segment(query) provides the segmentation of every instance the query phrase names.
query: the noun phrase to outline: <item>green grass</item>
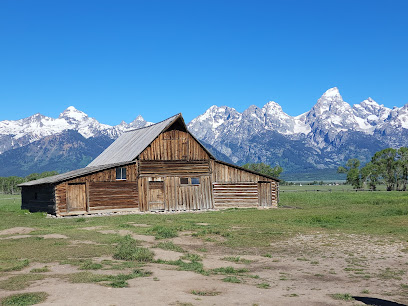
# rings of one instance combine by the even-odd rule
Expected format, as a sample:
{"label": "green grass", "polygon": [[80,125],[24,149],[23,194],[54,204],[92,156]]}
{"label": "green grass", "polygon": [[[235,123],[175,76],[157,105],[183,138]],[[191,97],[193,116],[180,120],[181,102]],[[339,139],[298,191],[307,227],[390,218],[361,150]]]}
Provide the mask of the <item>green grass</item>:
{"label": "green grass", "polygon": [[1,306],[25,306],[38,304],[43,302],[47,300],[48,294],[45,292],[33,292],[31,293],[24,293],[12,295],[5,298],[0,301],[1,302]]}
{"label": "green grass", "polygon": [[166,242],[161,242],[159,243],[154,247],[159,248],[166,250],[171,250],[171,251],[183,253],[186,252],[184,249],[170,241],[164,241]]}
{"label": "green grass", "polygon": [[45,266],[41,268],[35,268],[31,270],[30,269],[30,273],[41,273],[50,272],[50,268],[49,270],[48,266]]}
{"label": "green grass", "polygon": [[[0,195],[0,230],[18,226],[36,228],[29,234],[34,236],[22,239],[8,239],[0,240],[0,273],[6,273],[22,269],[30,263],[44,263],[69,261],[73,258],[88,260],[89,264],[84,264],[84,268],[99,268],[90,259],[105,256],[114,256],[116,260],[109,264],[101,262],[103,269],[120,269],[135,268],[139,265],[153,260],[153,252],[140,246],[139,242],[130,237],[121,237],[116,234],[103,234],[96,231],[83,230],[82,227],[100,226],[104,229],[119,229],[130,223],[148,224],[151,228],[125,226],[127,230],[137,234],[153,234],[158,239],[167,239],[177,236],[180,231],[191,231],[199,239],[213,242],[214,247],[221,247],[225,250],[245,250],[245,254],[263,254],[270,259],[275,253],[274,242],[278,242],[300,234],[334,234],[339,235],[358,234],[381,238],[385,241],[407,241],[408,233],[408,192],[338,192],[283,192],[280,196],[280,205],[300,208],[298,209],[274,209],[268,210],[246,209],[233,209],[220,211],[204,212],[197,214],[146,214],[109,216],[97,218],[47,218],[41,213],[29,213],[20,209],[20,196]],[[184,259],[165,263],[176,265],[178,269],[206,273],[200,260],[187,255]],[[401,277],[400,271],[379,271],[377,278],[386,278],[397,279]],[[156,247],[177,251],[181,251],[178,246],[169,241],[161,241]],[[66,235],[69,239],[42,239],[33,235],[43,235],[51,233]],[[71,246],[70,240],[91,241],[96,244],[78,244]],[[12,279],[12,282],[30,282],[33,278]],[[242,262],[237,256],[226,259],[235,262]],[[43,276],[36,273],[28,273],[34,278]],[[209,223],[205,228],[196,223]],[[310,264],[319,264],[315,260]],[[0,285],[7,286],[2,281]]]}
{"label": "green grass", "polygon": [[222,258],[222,260],[228,261],[236,263],[248,264],[254,261],[246,259],[239,257],[241,256],[229,256],[227,257]]}
{"label": "green grass", "polygon": [[405,274],[405,271],[401,270],[395,270],[390,268],[386,268],[386,269],[381,270],[377,275],[378,278],[383,279],[394,279],[399,280],[403,279],[400,277]]}
{"label": "green grass", "polygon": [[68,279],[71,283],[97,283],[108,286],[116,288],[128,287],[128,280],[140,277],[146,277],[152,275],[152,272],[139,269],[135,269],[133,272],[126,274],[110,275],[94,274],[90,272],[82,272],[70,274],[60,277]]}
{"label": "green grass", "polygon": [[13,291],[16,290],[20,290],[24,289],[28,287],[35,281],[44,279],[46,276],[39,274],[22,274],[18,275],[12,276],[4,280],[0,281],[0,289]]}
{"label": "green grass", "polygon": [[347,293],[344,294],[338,293],[334,294],[330,294],[330,295],[333,299],[338,300],[350,301],[354,300],[352,296],[351,295]]}
{"label": "green grass", "polygon": [[148,249],[143,247],[138,246],[138,242],[129,236],[131,235],[127,235],[118,241],[117,249],[113,257],[116,259],[133,261],[142,262],[149,262],[153,261],[154,253]]}
{"label": "green grass", "polygon": [[25,259],[23,260],[4,260],[0,261],[0,272],[19,271],[28,266],[29,264],[29,260]]}
{"label": "green grass", "polygon": [[103,265],[99,263],[95,263],[90,260],[89,260],[85,262],[78,268],[81,270],[97,270],[102,268],[103,266]]}
{"label": "green grass", "polygon": [[178,236],[177,232],[175,229],[160,225],[156,225],[150,230],[155,236],[156,239],[160,239],[173,238]]}
{"label": "green grass", "polygon": [[261,283],[257,284],[257,287],[263,289],[268,289],[270,288],[270,284],[266,283]]}
{"label": "green grass", "polygon": [[205,275],[209,275],[209,274],[204,268],[202,263],[197,261],[184,261],[180,259],[179,259],[175,261],[171,261],[157,260],[156,263],[178,266],[178,270],[183,271],[192,271],[201,274]]}
{"label": "green grass", "polygon": [[193,290],[192,289],[191,294],[201,296],[216,296],[220,294],[222,292],[214,291],[205,291]]}
{"label": "green grass", "polygon": [[238,278],[234,276],[229,276],[227,277],[222,279],[222,281],[232,283],[241,283],[242,281]]}
{"label": "green grass", "polygon": [[249,270],[244,268],[236,269],[230,266],[226,266],[228,267],[223,267],[212,269],[211,271],[216,274],[227,274],[225,275],[231,274],[235,274],[240,275],[244,273],[249,272]]}

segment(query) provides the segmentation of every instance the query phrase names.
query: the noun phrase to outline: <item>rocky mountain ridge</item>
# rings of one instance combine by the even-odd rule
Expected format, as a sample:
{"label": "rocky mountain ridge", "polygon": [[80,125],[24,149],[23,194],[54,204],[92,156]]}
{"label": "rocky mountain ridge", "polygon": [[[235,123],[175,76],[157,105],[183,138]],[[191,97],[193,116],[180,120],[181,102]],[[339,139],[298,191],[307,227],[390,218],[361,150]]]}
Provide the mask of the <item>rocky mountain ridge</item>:
{"label": "rocky mountain ridge", "polygon": [[[288,172],[310,172],[321,169],[332,169],[342,164],[348,159],[354,157],[360,158],[364,163],[375,152],[386,147],[408,146],[408,105],[391,109],[379,104],[371,98],[351,106],[343,100],[338,89],[334,87],[326,91],[312,108],[306,113],[296,116],[287,115],[278,103],[270,101],[261,108],[253,105],[241,113],[228,106],[212,106],[206,112],[192,120],[188,125],[189,130],[221,159],[240,164],[248,162],[263,162],[273,165],[279,164]],[[83,112],[70,106],[55,119],[38,114],[15,121],[8,120],[0,121],[0,162],[9,166],[0,169],[0,176],[29,174],[37,169],[66,171],[78,168],[94,158],[115,139],[126,130],[143,127],[152,123],[145,121],[140,115],[130,123],[122,122],[115,126],[100,123]],[[35,149],[52,144],[52,150]],[[63,167],[56,169],[59,160],[63,160]]]}

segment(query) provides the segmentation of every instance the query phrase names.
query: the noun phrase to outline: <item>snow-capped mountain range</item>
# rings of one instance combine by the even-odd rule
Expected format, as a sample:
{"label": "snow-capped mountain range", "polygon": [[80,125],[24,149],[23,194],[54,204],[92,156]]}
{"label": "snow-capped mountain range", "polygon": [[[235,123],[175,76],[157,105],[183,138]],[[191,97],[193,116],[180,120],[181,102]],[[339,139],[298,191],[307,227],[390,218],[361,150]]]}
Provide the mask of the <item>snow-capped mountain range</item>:
{"label": "snow-capped mountain range", "polygon": [[[334,168],[343,163],[348,159],[354,157],[367,161],[373,153],[386,147],[408,146],[408,105],[391,109],[379,104],[370,98],[352,106],[343,100],[338,89],[334,87],[325,92],[309,112],[294,117],[286,114],[278,103],[270,101],[261,108],[253,105],[241,113],[233,108],[225,106],[212,106],[203,114],[192,120],[188,125],[190,131],[219,157],[238,164],[249,162],[264,162],[272,165],[279,164],[287,171],[298,172],[316,169]],[[69,146],[70,155],[76,155],[76,159],[65,163],[65,167],[57,170],[69,170],[80,167],[74,163],[82,165],[93,158],[124,131],[149,125],[140,115],[130,123],[122,122],[118,125],[112,126],[100,123],[86,114],[70,106],[55,119],[38,114],[15,121],[0,121],[0,163],[8,163],[16,166],[0,171],[0,175],[20,175],[36,170],[35,164],[41,161],[41,170],[47,169],[47,158],[53,156],[53,167],[58,164],[58,158],[66,158],[66,154],[61,156],[59,146],[71,142],[77,144]],[[33,149],[45,144],[54,146],[52,152],[37,151],[40,156],[34,156]],[[88,150],[86,154],[81,151],[87,146],[97,146],[98,149]],[[14,157],[19,155],[19,160],[11,161]],[[27,170],[18,172],[19,167]],[[26,162],[21,166],[21,159]]]}
{"label": "snow-capped mountain range", "polygon": [[343,100],[338,89],[334,87],[325,92],[309,112],[293,117],[283,111],[280,105],[273,101],[267,103],[261,108],[253,105],[241,113],[232,108],[225,106],[220,107],[212,106],[203,114],[192,120],[188,126],[191,132],[200,140],[209,144],[230,158],[233,162],[241,164],[248,162],[265,162],[271,164],[279,164],[285,168],[300,171],[306,167],[313,167],[319,169],[336,167],[352,157],[357,157],[367,162],[373,153],[388,146],[397,147],[408,145],[408,105],[391,109],[379,104],[370,98],[352,106]]}
{"label": "snow-capped mountain range", "polygon": [[50,135],[55,135],[70,130],[74,130],[86,138],[104,136],[115,139],[125,131],[131,129],[143,127],[152,123],[146,121],[139,115],[135,120],[128,124],[123,121],[118,125],[114,126],[99,123],[96,119],[89,117],[88,115],[72,106],[70,106],[59,115],[56,119],[44,116],[38,113],[32,116],[22,119],[14,121],[8,120],[0,121],[0,154],[11,149],[21,147]]}

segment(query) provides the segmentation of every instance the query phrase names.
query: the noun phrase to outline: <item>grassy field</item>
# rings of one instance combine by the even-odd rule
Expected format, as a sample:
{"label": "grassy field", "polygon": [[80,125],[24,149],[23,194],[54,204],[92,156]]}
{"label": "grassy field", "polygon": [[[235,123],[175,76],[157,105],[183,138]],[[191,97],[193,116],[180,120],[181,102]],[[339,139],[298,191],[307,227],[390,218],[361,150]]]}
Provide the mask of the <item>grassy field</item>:
{"label": "grassy field", "polygon": [[[29,287],[33,282],[40,281],[45,277],[41,270],[48,272],[46,266],[52,263],[67,264],[87,270],[98,269],[113,270],[117,267],[121,267],[129,273],[121,278],[96,278],[87,272],[80,272],[71,277],[54,275],[70,282],[90,282],[106,284],[126,285],[129,280],[140,275],[128,269],[144,267],[145,263],[133,263],[125,262],[115,255],[118,250],[118,243],[125,233],[137,236],[156,237],[156,241],[149,246],[153,253],[158,248],[175,251],[185,255],[178,261],[159,260],[157,264],[169,264],[185,270],[217,275],[217,270],[207,270],[200,260],[211,254],[229,254],[222,257],[226,261],[251,265],[251,260],[242,259],[242,256],[259,256],[275,258],[289,255],[298,260],[307,254],[311,257],[320,252],[316,246],[309,247],[315,251],[307,253],[303,247],[280,247],[296,237],[336,237],[347,242],[354,235],[383,243],[402,243],[404,252],[408,252],[406,243],[408,238],[408,192],[345,192],[341,191],[321,192],[289,192],[293,186],[285,186],[280,196],[280,209],[261,210],[253,209],[233,209],[221,211],[193,213],[123,215],[98,217],[46,218],[44,214],[20,211],[20,196],[0,195],[0,231],[20,227],[32,229],[26,233],[3,233],[0,243],[0,290],[14,290]],[[250,275],[244,272],[231,275],[223,270],[218,270],[229,283],[250,279]],[[177,245],[176,236],[203,241],[200,247]],[[294,190],[303,190],[333,187],[344,188],[344,186],[308,186],[304,189],[298,187]],[[260,282],[255,284],[259,290],[271,287],[270,282]],[[24,235],[24,239],[13,239],[13,236]],[[105,258],[105,263],[94,259]],[[28,273],[13,274],[20,270]],[[281,274],[280,279],[286,279],[285,274]],[[405,299],[405,290],[400,295]],[[145,252],[143,256],[151,256]],[[34,267],[39,270],[31,271]]]}

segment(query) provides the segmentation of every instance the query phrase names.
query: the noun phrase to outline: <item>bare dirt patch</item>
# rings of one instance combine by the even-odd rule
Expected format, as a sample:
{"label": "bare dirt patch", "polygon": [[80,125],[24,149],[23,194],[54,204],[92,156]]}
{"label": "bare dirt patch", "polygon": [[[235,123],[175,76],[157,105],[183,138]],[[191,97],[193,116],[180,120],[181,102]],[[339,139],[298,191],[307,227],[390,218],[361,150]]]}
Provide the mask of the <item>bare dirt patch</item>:
{"label": "bare dirt patch", "polygon": [[31,232],[36,230],[35,228],[23,227],[13,227],[15,228],[11,228],[0,231],[0,235],[8,235],[23,234],[27,234]]}
{"label": "bare dirt patch", "polygon": [[[45,273],[48,278],[34,282],[30,287],[18,292],[46,291],[50,296],[43,305],[79,305],[83,304],[96,305],[134,305],[136,297],[139,305],[221,305],[271,305],[271,301],[276,305],[365,305],[358,301],[335,300],[329,294],[347,294],[380,298],[404,304],[408,301],[408,264],[407,243],[390,241],[384,238],[374,238],[362,235],[330,235],[318,233],[309,235],[298,235],[284,241],[274,243],[265,254],[251,255],[226,252],[229,249],[212,246],[206,253],[201,253],[203,268],[208,274],[181,270],[179,266],[151,263],[142,268],[152,272],[152,276],[130,279],[128,288],[112,288],[93,283],[81,284],[73,284],[64,279],[52,276],[79,272],[78,267],[69,265],[30,263],[30,266],[21,271],[6,273],[10,276],[25,273],[33,268],[40,268],[47,264],[50,271]],[[169,240],[190,250],[207,244],[200,238],[185,233]],[[173,261],[183,258],[184,253],[153,248],[156,260]],[[123,236],[129,234],[136,239],[149,243],[151,248],[156,240],[151,236],[138,235],[126,230],[100,230],[108,234],[115,233]],[[131,272],[132,267],[124,271],[100,269],[91,273],[116,275],[120,273]],[[17,292],[0,289],[0,298]],[[226,268],[219,273],[211,273],[211,269]],[[102,258],[93,258],[93,262],[101,262]],[[218,292],[213,297],[210,292]],[[235,272],[240,269],[248,272]],[[87,243],[83,241],[74,243]]]}

